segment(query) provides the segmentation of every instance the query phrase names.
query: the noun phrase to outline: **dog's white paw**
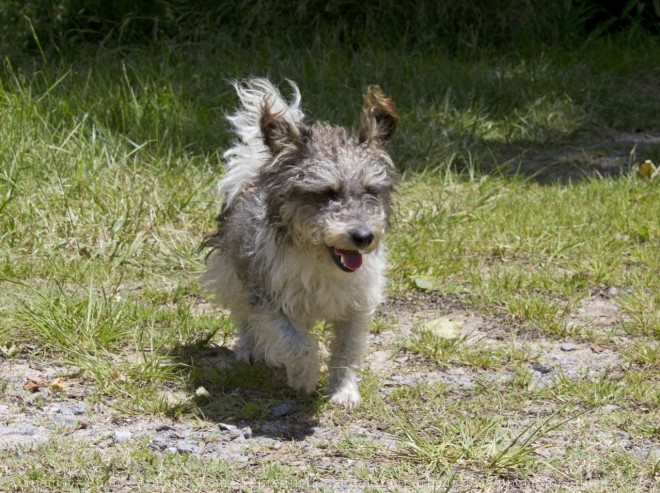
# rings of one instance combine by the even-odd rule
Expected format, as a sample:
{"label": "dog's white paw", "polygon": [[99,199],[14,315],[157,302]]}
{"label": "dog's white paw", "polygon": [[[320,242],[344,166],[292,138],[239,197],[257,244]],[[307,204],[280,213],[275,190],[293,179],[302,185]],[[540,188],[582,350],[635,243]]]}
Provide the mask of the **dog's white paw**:
{"label": "dog's white paw", "polygon": [[359,391],[357,387],[354,383],[347,384],[336,390],[331,392],[329,398],[329,402],[334,405],[339,405],[351,408],[355,407],[359,404],[361,399]]}

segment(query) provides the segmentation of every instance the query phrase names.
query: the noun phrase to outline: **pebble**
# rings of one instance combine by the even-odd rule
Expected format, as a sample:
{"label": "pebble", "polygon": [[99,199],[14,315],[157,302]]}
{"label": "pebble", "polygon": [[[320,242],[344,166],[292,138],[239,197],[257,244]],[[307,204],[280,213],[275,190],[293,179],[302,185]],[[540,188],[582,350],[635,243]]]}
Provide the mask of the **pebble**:
{"label": "pebble", "polygon": [[531,364],[532,369],[542,374],[546,374],[551,372],[553,370],[548,366],[544,365],[538,362],[535,362]]}
{"label": "pebble", "polygon": [[43,407],[46,400],[45,394],[41,392],[36,392],[27,396],[25,399],[26,404],[37,407]]}
{"label": "pebble", "polygon": [[73,403],[63,403],[59,408],[58,412],[63,415],[80,415],[84,414],[88,412],[89,408],[87,404],[83,402],[75,402]]}
{"label": "pebble", "polygon": [[292,414],[298,410],[298,404],[294,401],[286,401],[274,407],[270,412],[269,416],[274,418],[278,418],[286,416]]}
{"label": "pebble", "polygon": [[660,459],[660,447],[653,447],[648,450],[647,459],[648,459],[652,462],[653,462],[657,463]]}
{"label": "pebble", "polygon": [[604,414],[608,414],[616,410],[620,409],[620,406],[610,404],[608,405],[603,406],[600,408],[600,412]]}
{"label": "pebble", "polygon": [[132,438],[132,432],[128,430],[116,430],[113,435],[113,439],[115,443],[124,443],[130,441]]}
{"label": "pebble", "polygon": [[563,343],[560,345],[560,349],[565,352],[567,352],[574,351],[578,349],[577,345],[571,342],[566,342],[568,343]]}
{"label": "pebble", "polygon": [[190,443],[185,442],[177,444],[176,448],[177,452],[181,454],[198,452],[199,448],[197,445]]}
{"label": "pebble", "polygon": [[660,447],[635,447],[632,451],[633,455],[634,455],[641,459],[648,460],[654,463],[660,462]]}
{"label": "pebble", "polygon": [[149,444],[148,447],[154,450],[159,450],[161,451],[168,447],[168,442],[157,437],[157,438],[152,439]]}

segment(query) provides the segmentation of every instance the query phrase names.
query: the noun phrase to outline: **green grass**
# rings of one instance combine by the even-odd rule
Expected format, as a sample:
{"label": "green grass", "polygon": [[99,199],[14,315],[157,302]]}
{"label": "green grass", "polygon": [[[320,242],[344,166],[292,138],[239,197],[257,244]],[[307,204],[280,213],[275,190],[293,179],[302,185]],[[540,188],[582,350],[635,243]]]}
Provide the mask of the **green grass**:
{"label": "green grass", "polygon": [[[72,444],[60,439],[22,454],[4,453],[0,489],[11,491],[97,491],[137,484],[142,492],[181,488],[205,491],[258,486],[276,491],[309,487],[298,461],[310,459],[308,469],[323,481],[353,481],[367,488],[420,484],[464,491],[501,491],[519,483],[540,491],[641,491],[657,485],[657,465],[619,446],[600,443],[595,431],[626,431],[637,446],[657,446],[659,299],[660,196],[658,179],[640,179],[628,164],[660,159],[659,143],[631,143],[629,136],[660,131],[660,99],[647,89],[660,81],[660,51],[656,38],[594,40],[570,52],[552,47],[531,56],[516,51],[477,52],[464,59],[438,50],[399,50],[371,45],[347,49],[304,48],[274,43],[252,51],[219,34],[194,45],[167,40],[157,44],[100,48],[82,44],[71,53],[4,58],[0,79],[0,364],[62,364],[94,390],[93,402],[139,418],[163,415],[183,421],[248,421],[256,430],[269,421],[270,410],[283,400],[299,400],[298,418],[336,429],[340,437],[314,453],[293,447],[282,464],[254,462],[236,470],[222,461],[152,454],[139,445],[100,451],[91,444],[63,459]],[[372,338],[388,352],[388,368],[363,373],[363,405],[352,413],[329,407],[319,394],[306,399],[287,389],[282,372],[227,362],[233,327],[227,314],[205,302],[197,281],[204,257],[197,249],[204,234],[212,229],[219,203],[213,189],[221,170],[221,150],[230,140],[223,114],[236,104],[226,80],[251,74],[299,80],[305,108],[315,117],[347,125],[356,123],[362,90],[377,82],[395,99],[403,121],[391,151],[403,174],[389,241],[390,264],[388,294],[395,302],[371,325]],[[544,388],[535,387],[531,367],[548,343],[598,344],[618,357],[619,366],[596,377],[556,377]],[[418,311],[434,319],[452,310],[502,328],[506,335],[441,338],[424,327]],[[395,373],[435,375],[457,367],[477,377],[473,386],[458,389],[440,381],[385,385]],[[386,429],[396,443],[394,451],[349,430],[356,423]],[[622,174],[607,175],[599,165],[601,158],[622,157]],[[617,315],[603,322],[589,304],[602,299]],[[612,415],[597,412],[606,405],[617,406]],[[10,385],[0,378],[0,396]],[[200,386],[211,396],[195,395]]]}

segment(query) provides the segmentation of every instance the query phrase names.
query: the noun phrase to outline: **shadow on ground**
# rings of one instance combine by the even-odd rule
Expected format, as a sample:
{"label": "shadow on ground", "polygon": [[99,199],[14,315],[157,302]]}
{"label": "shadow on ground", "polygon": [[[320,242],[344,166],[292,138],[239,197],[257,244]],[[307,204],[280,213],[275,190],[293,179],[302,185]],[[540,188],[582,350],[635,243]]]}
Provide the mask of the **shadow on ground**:
{"label": "shadow on ground", "polygon": [[193,344],[177,348],[180,361],[191,368],[189,384],[190,393],[195,394],[195,404],[199,413],[208,421],[219,423],[232,423],[238,426],[249,425],[256,436],[297,441],[315,433],[315,429],[318,425],[318,413],[324,402],[323,396],[317,394],[307,398],[289,388],[286,383],[286,376],[283,369],[269,367],[262,363],[248,364],[236,361],[234,352],[223,345]]}

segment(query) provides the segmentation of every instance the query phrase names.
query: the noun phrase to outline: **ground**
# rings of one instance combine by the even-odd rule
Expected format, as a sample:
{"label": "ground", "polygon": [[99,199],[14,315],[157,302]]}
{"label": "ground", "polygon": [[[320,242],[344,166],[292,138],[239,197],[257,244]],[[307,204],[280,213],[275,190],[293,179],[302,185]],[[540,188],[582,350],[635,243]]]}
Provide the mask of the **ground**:
{"label": "ground", "polygon": [[[3,62],[0,83],[0,401],[0,491],[276,491],[639,492],[660,490],[660,258],[659,125],[660,50],[655,39],[590,40],[581,47],[449,55],[439,50],[395,50],[379,47],[311,49],[282,44],[255,51],[219,34],[196,44],[176,41],[105,48],[83,44],[68,54],[46,51]],[[229,314],[209,303],[198,285],[205,254],[197,249],[220,207],[214,191],[228,139],[224,115],[237,103],[224,79],[263,73],[281,81],[295,73],[303,94],[303,106],[315,118],[351,125],[359,115],[361,92],[375,82],[394,98],[403,122],[390,150],[402,175],[387,243],[389,261],[387,299],[370,328],[371,342],[360,384],[363,402],[353,411],[330,406],[320,392],[308,398],[288,389],[281,371],[233,362],[234,332]],[[314,330],[324,348],[328,337],[321,324]]]}
{"label": "ground", "polygon": [[[98,399],[89,380],[81,377],[79,369],[54,362],[51,358],[9,359],[0,362],[5,385],[0,412],[0,443],[5,455],[5,471],[16,471],[18,459],[33,450],[42,450],[21,468],[28,478],[35,474],[33,491],[72,485],[85,466],[83,457],[112,457],[113,463],[129,454],[145,454],[156,458],[170,455],[195,457],[202,463],[222,463],[233,472],[208,484],[236,491],[350,491],[436,491],[451,487],[453,491],[605,491],[618,483],[628,491],[652,491],[658,486],[649,470],[660,458],[660,444],[654,432],[649,435],[626,427],[626,408],[607,398],[596,398],[578,412],[570,405],[548,405],[564,385],[604,380],[627,370],[621,350],[631,345],[631,339],[612,330],[623,316],[606,291],[587,297],[570,317],[570,323],[603,335],[598,344],[584,340],[568,342],[518,330],[498,320],[478,315],[451,299],[421,294],[388,300],[378,316],[384,327],[371,336],[371,347],[365,364],[366,412],[337,410],[314,412],[294,398],[278,398],[276,391],[266,409],[257,409],[258,418],[221,420],[199,416],[184,416],[174,419],[161,415],[128,414],[117,409],[115,399]],[[415,352],[404,349],[423,325],[440,318],[457,322],[459,344],[434,364]],[[519,434],[537,434],[527,448],[502,457],[503,465],[475,481],[474,475],[504,447],[494,436],[480,437],[481,431],[491,425],[506,443]],[[417,456],[414,448],[417,438],[404,433],[429,433],[421,441],[442,433],[435,446],[466,447],[463,451],[428,451],[434,471],[424,467],[413,474],[404,465],[408,461],[424,463],[425,455]],[[246,369],[233,363],[232,339],[206,348],[200,357],[215,367],[240,372]],[[37,476],[53,449],[63,451],[73,447],[82,454],[74,463],[50,464],[49,470],[60,478],[47,480]],[[133,491],[133,486],[120,478],[122,469],[108,472],[103,491]],[[640,408],[642,420],[637,426],[657,429],[658,409]],[[517,473],[516,453],[520,453],[520,464],[539,462],[532,473]],[[163,472],[151,487],[169,491]],[[512,406],[505,403],[512,388],[521,401]],[[186,390],[174,387],[172,399],[186,399]],[[480,403],[480,394],[503,402]],[[31,482],[14,480],[19,491]],[[451,429],[435,430],[435,419]],[[11,482],[0,481],[4,489],[12,492]],[[448,443],[460,437],[470,445]],[[199,311],[212,309],[200,299]],[[225,399],[222,393],[212,394],[211,399]],[[434,474],[449,466],[450,474]],[[573,464],[571,470],[564,470],[560,464]],[[602,457],[596,463],[584,456]],[[468,362],[472,359],[487,358],[480,363]],[[562,420],[559,430],[550,428]],[[61,388],[52,383],[62,379]],[[609,468],[626,466],[617,472]]]}

